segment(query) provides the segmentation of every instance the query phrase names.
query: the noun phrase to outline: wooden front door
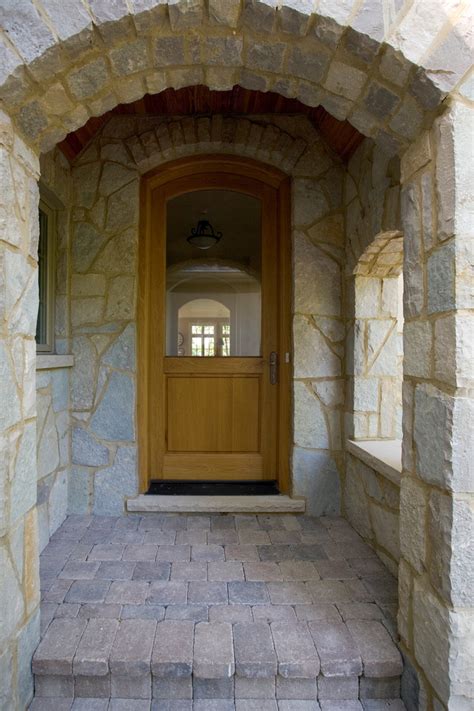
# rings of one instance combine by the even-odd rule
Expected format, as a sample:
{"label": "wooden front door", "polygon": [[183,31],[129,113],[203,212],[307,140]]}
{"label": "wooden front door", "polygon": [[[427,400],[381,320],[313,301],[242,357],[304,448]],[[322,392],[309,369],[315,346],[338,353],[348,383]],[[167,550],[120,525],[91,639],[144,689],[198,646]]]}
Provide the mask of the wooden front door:
{"label": "wooden front door", "polygon": [[[287,490],[288,468],[290,340],[289,335],[289,287],[290,248],[288,182],[283,174],[253,161],[226,157],[198,157],[172,163],[145,176],[142,183],[139,306],[139,388],[138,415],[142,488],[147,489],[149,479],[188,480],[278,480],[281,491]],[[222,238],[205,251],[187,239],[201,212],[216,232],[223,230]]]}

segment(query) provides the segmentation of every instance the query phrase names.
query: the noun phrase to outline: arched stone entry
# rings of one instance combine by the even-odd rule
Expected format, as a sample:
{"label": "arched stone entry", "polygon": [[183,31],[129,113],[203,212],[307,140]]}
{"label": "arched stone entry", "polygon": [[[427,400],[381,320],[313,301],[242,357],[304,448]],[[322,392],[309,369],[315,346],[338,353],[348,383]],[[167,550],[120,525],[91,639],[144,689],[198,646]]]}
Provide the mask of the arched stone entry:
{"label": "arched stone entry", "polygon": [[[2,99],[0,164],[4,193],[1,216],[2,304],[2,386],[12,407],[1,411],[2,493],[2,598],[8,601],[0,627],[15,673],[6,672],[20,705],[30,694],[28,663],[38,635],[38,603],[35,466],[32,455],[35,409],[34,375],[35,277],[38,150],[47,151],[70,130],[121,102],[140,98],[145,92],[200,83],[224,89],[234,84],[296,96],[308,104],[321,104],[336,117],[346,118],[390,153],[402,152],[411,144],[402,161],[402,211],[405,240],[405,316],[412,324],[405,340],[404,447],[401,498],[400,630],[404,649],[416,668],[428,702],[455,708],[469,703],[472,660],[469,644],[473,586],[465,587],[467,559],[461,540],[472,527],[469,500],[472,490],[468,435],[470,364],[468,273],[468,238],[472,236],[472,220],[467,201],[471,172],[469,121],[472,95],[464,76],[470,64],[467,4],[433,7],[425,2],[403,3],[396,13],[391,3],[379,7],[321,2],[318,15],[310,16],[287,4],[280,9],[259,2],[238,3],[178,3],[172,6],[147,4],[147,11],[130,14],[127,6],[95,2],[90,12],[82,3],[69,3],[67,12],[47,0],[40,7],[26,2],[12,16],[9,4],[1,8]],[[447,92],[452,94],[443,115],[430,125]],[[14,571],[19,549],[24,556],[21,577]],[[13,549],[13,532],[24,535],[24,543]],[[423,374],[419,374],[417,353],[422,352]]]}

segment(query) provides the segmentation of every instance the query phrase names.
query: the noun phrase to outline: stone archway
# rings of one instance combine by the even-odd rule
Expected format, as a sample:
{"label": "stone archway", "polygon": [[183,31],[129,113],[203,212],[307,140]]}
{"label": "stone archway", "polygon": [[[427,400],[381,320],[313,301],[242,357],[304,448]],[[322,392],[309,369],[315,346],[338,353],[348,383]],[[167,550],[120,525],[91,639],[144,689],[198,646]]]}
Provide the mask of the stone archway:
{"label": "stone archway", "polygon": [[[428,368],[424,377],[405,371],[406,418],[402,486],[402,524],[399,627],[405,651],[414,664],[430,703],[440,700],[446,707],[469,703],[472,687],[468,681],[471,592],[464,587],[466,558],[457,536],[468,535],[470,482],[467,424],[469,420],[469,342],[470,304],[467,294],[467,240],[472,228],[467,201],[472,163],[469,157],[470,82],[462,83],[469,66],[469,3],[444,3],[406,2],[396,11],[391,1],[378,6],[322,0],[317,15],[306,14],[289,2],[280,8],[255,0],[244,2],[178,2],[170,6],[147,1],[144,11],[129,12],[127,4],[69,2],[67,9],[47,0],[0,7],[2,73],[0,79],[0,171],[5,191],[0,211],[2,315],[0,370],[6,399],[13,407],[0,411],[2,496],[1,525],[4,565],[0,594],[7,621],[0,619],[1,640],[16,671],[8,676],[19,708],[31,695],[29,661],[39,633],[36,526],[36,474],[31,449],[35,412],[34,375],[35,278],[38,152],[49,150],[69,132],[120,102],[141,98],[146,92],[201,83],[219,90],[238,84],[252,89],[271,90],[313,105],[321,104],[337,118],[345,118],[390,154],[405,152],[402,165],[406,292],[405,311],[413,323],[406,347],[416,351],[421,338]],[[14,535],[24,535],[22,576],[15,574]],[[429,131],[433,119],[447,93],[451,93],[448,109]]]}

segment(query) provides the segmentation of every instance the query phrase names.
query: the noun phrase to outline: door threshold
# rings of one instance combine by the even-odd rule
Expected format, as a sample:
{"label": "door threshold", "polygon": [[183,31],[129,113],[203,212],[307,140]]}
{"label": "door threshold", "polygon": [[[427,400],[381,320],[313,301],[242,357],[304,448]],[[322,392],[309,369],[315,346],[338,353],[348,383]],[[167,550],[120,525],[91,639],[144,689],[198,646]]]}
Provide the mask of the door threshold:
{"label": "door threshold", "polygon": [[305,499],[293,499],[286,495],[224,495],[220,496],[196,495],[157,495],[144,494],[128,499],[126,505],[128,512],[147,513],[305,513]]}
{"label": "door threshold", "polygon": [[203,481],[165,480],[152,480],[146,495],[169,495],[180,496],[187,495],[192,496],[197,495],[219,496],[246,495],[244,496],[257,495],[265,496],[272,495],[279,495],[279,492],[276,480],[232,481],[234,480],[224,481]]}

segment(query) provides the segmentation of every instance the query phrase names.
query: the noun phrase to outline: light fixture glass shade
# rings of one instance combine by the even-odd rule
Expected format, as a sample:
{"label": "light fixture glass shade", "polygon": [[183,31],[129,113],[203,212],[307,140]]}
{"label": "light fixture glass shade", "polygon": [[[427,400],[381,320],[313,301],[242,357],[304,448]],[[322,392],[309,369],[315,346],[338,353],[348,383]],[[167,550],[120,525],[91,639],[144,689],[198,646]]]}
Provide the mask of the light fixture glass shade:
{"label": "light fixture glass shade", "polygon": [[217,244],[222,236],[222,232],[215,232],[211,224],[206,220],[199,220],[196,228],[191,228],[191,234],[187,239],[188,242],[197,248],[205,250]]}

